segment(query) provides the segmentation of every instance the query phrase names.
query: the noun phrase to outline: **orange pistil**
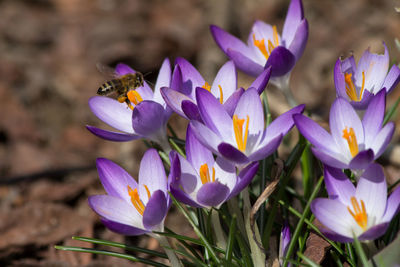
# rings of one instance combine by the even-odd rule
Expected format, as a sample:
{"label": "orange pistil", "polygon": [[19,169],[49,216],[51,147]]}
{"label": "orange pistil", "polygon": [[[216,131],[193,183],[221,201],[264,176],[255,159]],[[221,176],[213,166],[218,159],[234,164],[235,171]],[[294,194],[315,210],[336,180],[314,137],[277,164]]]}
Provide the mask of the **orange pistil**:
{"label": "orange pistil", "polygon": [[346,93],[352,101],[356,101],[357,102],[361,101],[365,85],[365,74],[366,73],[362,72],[362,84],[359,95],[357,95],[357,91],[352,79],[352,73],[345,73],[346,92]]}
{"label": "orange pistil", "polygon": [[268,46],[266,46],[264,38],[260,39],[262,40],[257,40],[255,36],[255,34],[253,34],[253,44],[257,47],[267,60],[268,60],[269,57],[272,51],[275,47],[279,46],[279,37],[277,32],[277,28],[275,25],[271,28],[273,28],[273,42],[270,40],[268,40],[267,45]]}
{"label": "orange pistil", "polygon": [[210,182],[215,182],[215,169],[213,166],[212,171],[212,179],[210,176],[208,165],[206,162],[205,164],[201,165],[199,172],[200,173],[200,177],[202,184],[204,184]]}
{"label": "orange pistil", "polygon": [[[143,100],[139,93],[135,90],[130,90],[127,94],[127,96],[130,102],[131,102],[135,105],[139,104]],[[131,109],[133,109],[132,105],[131,107],[130,105]]]}
{"label": "orange pistil", "polygon": [[353,157],[358,154],[359,150],[358,149],[358,145],[354,130],[351,126],[348,131],[347,126],[343,131],[343,135],[342,137],[347,140],[350,151],[350,152]]}
{"label": "orange pistil", "polygon": [[[145,208],[144,204],[143,203],[140,199],[139,194],[137,188],[136,188],[133,190],[128,184],[128,193],[131,198],[131,201],[134,206],[138,212],[142,215],[143,215]],[[149,188],[145,185],[143,186],[145,187],[148,197],[149,200],[151,196],[151,194]]]}
{"label": "orange pistil", "polygon": [[202,87],[203,88],[210,92],[211,90],[211,85],[206,82],[205,83]]}
{"label": "orange pistil", "polygon": [[221,86],[219,85],[218,85],[220,93],[220,98],[219,99],[221,104],[223,104],[223,91]]}
{"label": "orange pistil", "polygon": [[236,141],[238,149],[243,152],[245,151],[247,142],[248,134],[249,120],[249,116],[247,116],[245,130],[243,133],[243,125],[245,121],[245,119],[239,119],[237,115],[234,115],[233,118],[233,124],[235,136]]}
{"label": "orange pistil", "polygon": [[365,205],[363,200],[359,201],[361,202],[361,208],[356,198],[354,196],[352,197],[351,198],[351,203],[353,207],[354,212],[351,210],[349,206],[347,206],[347,208],[349,212],[360,227],[365,231],[367,228],[368,217],[366,211]]}

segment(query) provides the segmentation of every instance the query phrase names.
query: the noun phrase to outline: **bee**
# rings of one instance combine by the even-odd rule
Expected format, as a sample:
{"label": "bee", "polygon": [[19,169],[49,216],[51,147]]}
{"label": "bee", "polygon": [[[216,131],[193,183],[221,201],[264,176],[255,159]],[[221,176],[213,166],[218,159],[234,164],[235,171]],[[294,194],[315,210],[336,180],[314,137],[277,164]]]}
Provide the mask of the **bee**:
{"label": "bee", "polygon": [[114,70],[106,66],[97,63],[97,67],[102,74],[106,74],[111,78],[99,87],[96,94],[103,96],[108,95],[115,92],[117,96],[117,100],[121,103],[127,103],[128,107],[132,107],[127,95],[130,90],[134,90],[144,85],[144,77],[142,73],[138,72],[134,73],[130,73],[123,75],[119,75],[114,72]]}

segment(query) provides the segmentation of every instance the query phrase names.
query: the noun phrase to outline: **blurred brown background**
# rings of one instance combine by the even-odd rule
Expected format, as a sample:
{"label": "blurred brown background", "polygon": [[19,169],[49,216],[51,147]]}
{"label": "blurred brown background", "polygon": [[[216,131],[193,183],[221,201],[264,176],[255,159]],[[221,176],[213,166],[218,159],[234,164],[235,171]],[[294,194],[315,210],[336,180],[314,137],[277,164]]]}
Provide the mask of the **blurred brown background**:
{"label": "blurred brown background", "polygon": [[[255,18],[277,25],[281,32],[289,0],[220,0],[216,1],[182,0],[92,0],[88,1],[68,0],[0,0],[0,266],[130,266],[128,261],[83,254],[55,251],[54,244],[83,245],[69,240],[72,235],[91,236],[123,242],[123,237],[104,230],[86,203],[87,195],[103,193],[94,166],[96,157],[107,157],[128,169],[136,177],[138,164],[144,151],[143,142],[117,143],[100,140],[85,129],[86,124],[105,127],[90,111],[87,102],[105,80],[95,67],[98,62],[112,66],[121,61],[144,73],[151,72],[146,78],[153,83],[163,58],[168,57],[173,61],[179,55],[191,61],[210,82],[226,58],[213,41],[208,26],[215,23],[245,40]],[[292,73],[292,90],[298,102],[307,104],[307,108],[325,118],[335,94],[333,79],[333,66],[339,55],[348,56],[353,50],[357,60],[365,49],[370,46],[373,52],[383,52],[382,40],[388,45],[391,61],[399,63],[400,55],[394,44],[394,37],[400,38],[400,14],[395,12],[394,6],[400,6],[400,1],[358,0],[319,1],[304,0],[304,10],[310,26],[309,40],[304,54]],[[286,106],[282,96],[273,87],[269,88],[274,110],[279,113]],[[182,234],[190,233],[190,228],[172,216],[167,220]],[[134,238],[129,241],[148,248],[156,248],[157,244],[153,239]],[[387,168],[388,175],[398,178],[397,167]],[[390,103],[400,95],[398,87],[389,98]],[[240,83],[245,84],[251,80],[240,74]]]}

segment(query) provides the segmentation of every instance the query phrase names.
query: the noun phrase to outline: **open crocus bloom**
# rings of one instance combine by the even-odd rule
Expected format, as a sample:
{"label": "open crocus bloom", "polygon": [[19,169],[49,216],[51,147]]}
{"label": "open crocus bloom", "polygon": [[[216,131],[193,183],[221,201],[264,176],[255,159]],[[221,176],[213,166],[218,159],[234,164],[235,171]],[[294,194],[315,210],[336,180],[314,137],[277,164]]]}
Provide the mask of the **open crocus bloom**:
{"label": "open crocus bloom", "polygon": [[303,9],[301,0],[292,0],[289,7],[281,36],[278,34],[276,26],[272,26],[261,21],[255,22],[249,36],[247,45],[237,38],[218,27],[213,25],[210,28],[213,36],[216,42],[223,51],[235,64],[237,68],[254,77],[260,75],[265,68],[271,66],[272,68],[272,77],[279,77],[288,74],[302,54],[304,50],[308,36],[308,24],[306,19],[304,19]]}
{"label": "open crocus bloom", "polygon": [[[176,113],[185,118],[191,120],[201,120],[198,109],[195,96],[196,88],[201,88],[210,92],[214,95],[229,113],[232,113],[236,105],[238,100],[245,90],[243,88],[237,89],[237,73],[233,62],[231,61],[226,62],[219,70],[212,84],[207,83],[195,67],[186,60],[182,58],[177,58],[176,61],[177,69],[181,70],[182,84],[181,88],[174,88],[164,87],[161,91],[164,98],[167,103]],[[256,88],[260,94],[263,92],[270,78],[270,69],[265,69],[254,81],[250,86]]]}
{"label": "open crocus bloom", "polygon": [[196,207],[204,207],[209,208],[214,207],[218,208],[227,200],[241,192],[253,179],[258,169],[258,162],[251,163],[237,175],[235,166],[231,163],[221,157],[214,158],[212,152],[199,143],[192,132],[191,126],[187,128],[186,145],[187,159],[176,153],[174,157],[172,157],[171,172],[175,172],[175,175],[171,177],[170,189],[175,198],[184,203]]}
{"label": "open crocus bloom", "polygon": [[346,99],[357,109],[366,109],[373,96],[383,89],[388,93],[400,82],[400,70],[398,66],[393,65],[389,72],[389,52],[384,42],[383,44],[385,51],[383,55],[370,53],[368,49],[364,52],[357,66],[354,57],[352,56],[343,60],[339,58],[336,63],[334,71],[334,78],[337,95]]}
{"label": "open crocus bloom", "polygon": [[385,91],[381,91],[371,101],[361,121],[355,110],[347,100],[340,97],[336,99],[331,108],[330,113],[330,125],[331,135],[327,132],[314,121],[302,115],[294,115],[294,121],[301,134],[314,146],[312,150],[315,156],[321,160],[324,164],[341,169],[364,170],[368,164],[381,155],[392,138],[394,131],[394,125],[391,121],[382,127],[385,110]]}
{"label": "open crocus bloom", "polygon": [[327,228],[320,229],[327,237],[335,241],[344,242],[352,242],[354,235],[360,240],[373,240],[384,234],[391,220],[399,210],[400,200],[400,186],[387,199],[387,188],[386,181],[381,166],[377,164],[370,164],[359,180],[356,188],[341,170],[328,167],[325,167],[324,175],[325,183],[329,198],[318,198],[313,201],[311,205],[311,210],[319,221]]}
{"label": "open crocus bloom", "polygon": [[[161,67],[156,83],[154,93],[145,81],[143,86],[129,92],[128,97],[132,104],[130,108],[126,103],[121,103],[114,99],[102,96],[98,96],[92,97],[89,101],[89,105],[93,113],[100,119],[120,132],[105,130],[92,126],[87,126],[87,129],[96,135],[107,140],[116,141],[127,141],[142,138],[147,138],[162,145],[166,142],[166,124],[172,112],[172,111],[166,104],[161,96],[160,88],[165,86],[174,87],[178,86],[179,82],[179,77],[174,73],[171,80],[171,68],[169,60],[165,59]],[[135,73],[135,71],[126,65],[122,64],[118,64],[115,71],[119,75],[123,75],[129,73]]]}
{"label": "open crocus bloom", "polygon": [[170,202],[170,198],[167,192],[167,179],[163,165],[156,150],[150,149],[145,153],[140,164],[139,179],[138,183],[122,168],[109,160],[101,158],[97,160],[97,167],[100,179],[108,195],[97,195],[89,197],[89,204],[93,210],[102,217],[102,222],[111,230],[124,235],[138,235],[152,231],[163,231],[163,224]]}
{"label": "open crocus bloom", "polygon": [[284,135],[293,127],[294,123],[292,118],[293,114],[301,113],[304,109],[304,105],[297,106],[277,118],[265,129],[264,113],[261,101],[257,91],[253,88],[248,88],[241,97],[231,117],[220,103],[212,94],[205,90],[197,89],[196,94],[197,103],[202,120],[204,124],[198,121],[190,121],[193,128],[193,132],[197,138],[202,144],[215,153],[237,164],[246,164],[253,161],[257,161],[262,159],[273,153],[279,145]]}

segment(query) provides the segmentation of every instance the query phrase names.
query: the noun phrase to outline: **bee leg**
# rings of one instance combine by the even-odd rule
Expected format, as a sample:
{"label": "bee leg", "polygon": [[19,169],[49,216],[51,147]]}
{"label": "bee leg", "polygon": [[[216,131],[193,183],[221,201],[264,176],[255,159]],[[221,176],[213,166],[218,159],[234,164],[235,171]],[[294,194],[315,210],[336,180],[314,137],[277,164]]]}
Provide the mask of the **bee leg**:
{"label": "bee leg", "polygon": [[122,103],[126,102],[127,98],[126,96],[118,96],[117,101],[118,99],[118,102]]}

